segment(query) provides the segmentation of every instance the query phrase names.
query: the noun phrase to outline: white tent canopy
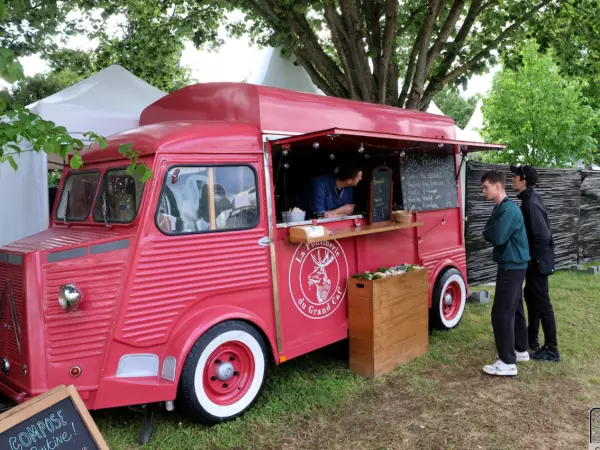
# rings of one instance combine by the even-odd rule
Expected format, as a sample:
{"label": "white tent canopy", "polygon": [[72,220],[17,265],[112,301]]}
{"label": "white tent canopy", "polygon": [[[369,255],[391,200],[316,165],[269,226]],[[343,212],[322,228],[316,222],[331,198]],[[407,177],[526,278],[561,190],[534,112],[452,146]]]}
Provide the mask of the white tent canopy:
{"label": "white tent canopy", "polygon": [[[106,137],[119,132],[137,127],[139,123],[139,117],[144,108],[167,94],[135,76],[119,65],[113,65],[100,71],[86,79],[29,106],[30,110],[45,119],[55,122],[57,126],[63,126],[68,130],[69,134],[80,139],[85,132],[92,131],[99,135]],[[55,156],[51,155],[49,160],[61,162]]]}
{"label": "white tent canopy", "polygon": [[465,140],[476,142],[484,142],[484,140],[481,136],[479,132],[483,126],[484,119],[482,111],[482,101],[478,100],[475,110],[464,130],[465,136]]}
{"label": "white tent canopy", "polygon": [[325,95],[312,81],[305,69],[301,66],[295,64],[293,60],[282,57],[280,48],[268,48],[263,52],[264,57],[257,69],[252,72],[247,82],[251,84],[273,87],[315,94]]}
{"label": "white tent canopy", "polygon": [[[459,127],[455,125],[455,139],[460,140],[471,140],[467,138],[468,134],[463,130]],[[433,101],[432,101],[429,106],[427,110],[427,113],[440,115],[445,115]]]}
{"label": "white tent canopy", "polygon": [[[81,139],[83,133],[90,131],[105,137],[139,126],[139,117],[143,109],[166,94],[138,78],[120,66],[113,65],[70,87],[28,106],[30,110],[40,115],[43,119],[53,121],[56,125],[65,127],[72,136]],[[0,163],[0,246],[43,230],[47,228],[49,220],[49,199],[47,179],[48,157],[44,152],[34,152],[28,143],[22,142],[23,153],[14,157],[20,169],[15,173],[8,163]],[[51,154],[50,159],[57,163],[63,164],[57,156]]]}

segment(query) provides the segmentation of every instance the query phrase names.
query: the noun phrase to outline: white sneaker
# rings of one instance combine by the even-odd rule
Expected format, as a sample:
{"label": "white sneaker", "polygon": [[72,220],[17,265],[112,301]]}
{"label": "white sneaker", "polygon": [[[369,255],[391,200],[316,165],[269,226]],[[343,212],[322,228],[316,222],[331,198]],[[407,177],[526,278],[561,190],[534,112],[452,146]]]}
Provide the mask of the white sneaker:
{"label": "white sneaker", "polygon": [[482,370],[486,373],[490,375],[503,376],[514,376],[518,373],[516,364],[506,364],[501,360],[497,360],[494,364],[490,365],[485,365]]}
{"label": "white sneaker", "polygon": [[529,351],[521,352],[515,351],[516,357],[516,361],[519,362],[526,362],[530,360],[530,356],[528,352]]}

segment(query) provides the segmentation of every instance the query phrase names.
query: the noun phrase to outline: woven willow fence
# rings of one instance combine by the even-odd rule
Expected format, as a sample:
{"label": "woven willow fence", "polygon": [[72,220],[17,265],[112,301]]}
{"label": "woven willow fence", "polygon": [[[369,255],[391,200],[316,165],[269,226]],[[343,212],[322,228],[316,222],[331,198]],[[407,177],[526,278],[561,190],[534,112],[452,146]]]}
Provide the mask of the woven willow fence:
{"label": "woven willow fence", "polygon": [[[538,169],[539,179],[537,189],[546,205],[553,232],[555,247],[557,269],[564,269],[585,261],[600,260],[600,173],[573,169]],[[473,161],[467,163],[466,188],[466,218],[465,235],[469,284],[478,284],[495,280],[496,266],[492,262],[492,247],[483,239],[482,231],[490,215],[494,205],[483,197],[480,180],[484,172],[493,169],[499,169],[505,172],[507,180],[507,192],[512,199],[520,203],[510,185],[511,174],[508,166],[487,164]]]}

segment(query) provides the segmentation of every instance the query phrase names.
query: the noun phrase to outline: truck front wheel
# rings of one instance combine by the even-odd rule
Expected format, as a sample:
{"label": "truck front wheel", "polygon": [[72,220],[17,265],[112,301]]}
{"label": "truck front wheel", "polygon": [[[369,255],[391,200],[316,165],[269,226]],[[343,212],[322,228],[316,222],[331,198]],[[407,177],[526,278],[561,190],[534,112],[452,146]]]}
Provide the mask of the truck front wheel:
{"label": "truck front wheel", "polygon": [[265,383],[268,369],[266,344],[260,333],[252,326],[244,322],[232,320],[218,324],[210,329],[200,337],[191,350],[185,362],[180,379],[178,401],[191,417],[204,424],[211,425],[237,418],[250,408],[261,393]]}
{"label": "truck front wheel", "polygon": [[454,268],[450,268],[441,274],[434,287],[432,300],[431,317],[431,322],[434,329],[442,330],[446,330],[454,328],[458,325],[463,315],[466,302],[466,284],[462,276],[460,271]]}

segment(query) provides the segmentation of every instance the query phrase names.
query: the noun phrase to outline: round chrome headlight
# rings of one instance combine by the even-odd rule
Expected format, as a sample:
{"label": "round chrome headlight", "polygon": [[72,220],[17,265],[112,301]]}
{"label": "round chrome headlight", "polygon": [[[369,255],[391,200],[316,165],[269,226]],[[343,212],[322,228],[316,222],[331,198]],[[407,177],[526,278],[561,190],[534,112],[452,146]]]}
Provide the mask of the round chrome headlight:
{"label": "round chrome headlight", "polygon": [[59,291],[59,303],[62,309],[66,311],[71,309],[75,309],[78,305],[82,299],[82,293],[78,290],[74,284],[69,284],[61,287]]}
{"label": "round chrome headlight", "polygon": [[5,375],[8,375],[10,368],[10,364],[7,358],[5,357],[3,357],[0,362],[0,368]]}

